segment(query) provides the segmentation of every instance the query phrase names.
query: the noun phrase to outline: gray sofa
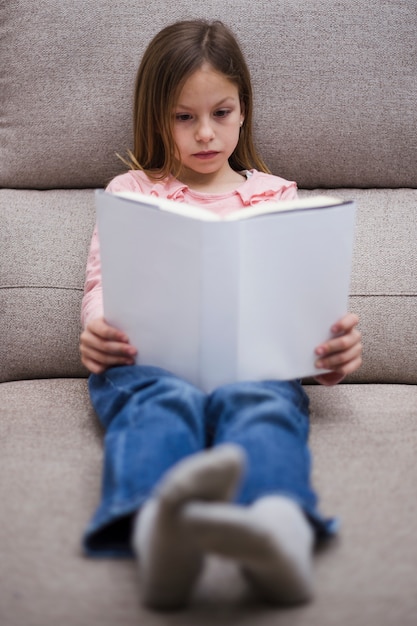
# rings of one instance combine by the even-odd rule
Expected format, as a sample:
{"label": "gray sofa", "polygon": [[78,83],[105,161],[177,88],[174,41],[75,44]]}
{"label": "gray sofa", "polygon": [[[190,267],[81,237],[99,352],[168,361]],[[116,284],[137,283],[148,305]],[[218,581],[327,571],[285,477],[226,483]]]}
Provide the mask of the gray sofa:
{"label": "gray sofa", "polygon": [[[297,0],[136,2],[124,0],[77,0],[73,2],[10,0],[0,3],[0,121],[0,625],[5,626],[163,625],[352,626],[410,626],[417,623],[417,330],[417,65],[415,0],[307,2]],[[261,605],[251,596],[231,564],[211,557],[188,611],[169,614],[153,613],[139,606],[135,564],[127,560],[87,560],[81,552],[80,537],[99,499],[103,436],[88,401],[86,375],[78,356],[79,316],[87,251],[94,223],[93,189],[104,185],[124,168],[115,155],[131,147],[131,98],[135,69],[150,37],[170,21],[194,17],[222,18],[237,33],[251,68],[256,96],[256,138],[260,149],[273,172],[298,181],[303,194],[322,192],[357,198],[358,211],[350,306],[360,317],[364,343],[364,364],[356,374],[334,389],[305,384],[312,401],[311,444],[315,458],[314,477],[325,513],[338,515],[343,523],[339,538],[316,555],[316,600],[310,605],[285,611]]]}

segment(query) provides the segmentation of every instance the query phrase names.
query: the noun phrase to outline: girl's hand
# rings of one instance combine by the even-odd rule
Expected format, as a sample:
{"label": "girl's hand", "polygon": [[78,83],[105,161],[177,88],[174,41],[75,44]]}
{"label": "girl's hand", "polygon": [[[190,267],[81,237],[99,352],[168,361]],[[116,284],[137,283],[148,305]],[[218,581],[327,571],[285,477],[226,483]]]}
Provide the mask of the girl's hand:
{"label": "girl's hand", "polygon": [[136,349],[130,345],[128,337],[122,332],[106,323],[103,316],[90,322],[80,336],[80,345],[81,361],[87,368],[91,372],[95,374],[101,374],[108,368],[117,365],[134,365],[134,357],[137,353]]}
{"label": "girl's hand", "polygon": [[331,370],[330,372],[316,376],[315,378],[319,383],[327,386],[331,386],[337,384],[347,375],[352,373],[359,368],[362,362],[362,353],[361,334],[356,327],[359,321],[358,317],[354,314],[348,313],[341,319],[332,326],[331,331],[334,335],[334,337],[316,348],[315,352],[318,357],[316,364],[317,367]]}

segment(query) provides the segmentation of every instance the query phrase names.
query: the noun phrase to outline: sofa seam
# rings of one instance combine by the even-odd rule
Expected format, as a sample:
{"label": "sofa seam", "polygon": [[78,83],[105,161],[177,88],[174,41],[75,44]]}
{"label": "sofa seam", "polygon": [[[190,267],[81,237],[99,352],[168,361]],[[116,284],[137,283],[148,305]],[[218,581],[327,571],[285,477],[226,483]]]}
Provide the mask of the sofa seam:
{"label": "sofa seam", "polygon": [[[33,285],[0,285],[0,290],[27,289],[54,289],[76,291],[84,291],[83,287],[68,287],[57,285],[47,285],[35,284]],[[349,297],[364,297],[368,298],[377,297],[417,297],[417,292],[405,292],[383,293],[382,292],[368,293],[353,292],[349,294]]]}
{"label": "sofa seam", "polygon": [[415,297],[417,296],[417,292],[396,292],[394,293],[351,293],[350,292],[349,297],[365,297],[369,298],[374,297]]}
{"label": "sofa seam", "polygon": [[4,290],[11,289],[9,290],[30,289],[45,289],[45,290],[49,289],[53,290],[58,289],[58,290],[79,291],[84,291],[84,288],[78,287],[69,287],[54,285],[0,285],[0,290]]}

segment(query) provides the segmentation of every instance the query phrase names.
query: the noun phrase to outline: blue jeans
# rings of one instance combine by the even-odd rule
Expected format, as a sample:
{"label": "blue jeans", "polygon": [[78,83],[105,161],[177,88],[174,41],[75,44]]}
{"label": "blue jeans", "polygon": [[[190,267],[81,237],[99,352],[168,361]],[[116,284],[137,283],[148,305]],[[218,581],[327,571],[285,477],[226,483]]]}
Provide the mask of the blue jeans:
{"label": "blue jeans", "polygon": [[320,538],[335,533],[335,521],[323,519],[317,510],[317,498],[310,483],[311,459],[308,447],[309,418],[308,413],[308,397],[299,382],[266,381],[238,383],[224,386],[207,395],[188,383],[161,369],[145,366],[123,366],[111,368],[102,374],[90,376],[89,387],[92,403],[106,432],[101,503],[85,534],[84,547],[87,554],[99,556],[132,556],[130,541],[133,516],[151,495],[155,486],[166,471],[186,456],[225,442],[238,444],[245,450],[247,458],[247,470],[235,499],[238,504],[250,504],[264,495],[279,494],[292,498],[300,505]]}

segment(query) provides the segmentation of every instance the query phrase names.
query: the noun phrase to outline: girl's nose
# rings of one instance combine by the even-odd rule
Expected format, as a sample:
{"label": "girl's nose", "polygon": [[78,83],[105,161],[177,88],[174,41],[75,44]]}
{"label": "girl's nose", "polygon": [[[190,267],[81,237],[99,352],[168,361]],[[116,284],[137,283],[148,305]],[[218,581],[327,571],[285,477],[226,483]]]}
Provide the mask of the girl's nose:
{"label": "girl's nose", "polygon": [[214,131],[211,124],[210,124],[209,120],[202,120],[199,125],[196,132],[196,140],[206,143],[214,138]]}

